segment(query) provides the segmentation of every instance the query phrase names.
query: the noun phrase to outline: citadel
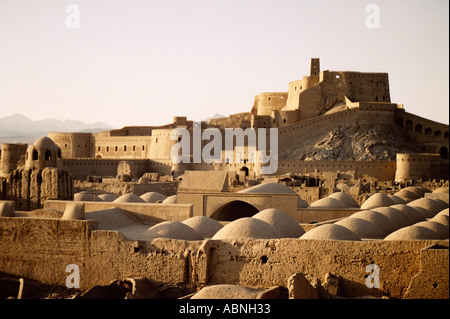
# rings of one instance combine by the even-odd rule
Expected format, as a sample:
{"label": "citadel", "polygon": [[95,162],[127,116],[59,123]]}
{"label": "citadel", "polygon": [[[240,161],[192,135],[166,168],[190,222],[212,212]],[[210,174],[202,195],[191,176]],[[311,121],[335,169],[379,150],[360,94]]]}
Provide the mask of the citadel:
{"label": "citadel", "polygon": [[[288,83],[287,92],[267,92],[256,94],[251,111],[200,122],[192,121],[183,116],[175,116],[172,123],[160,126],[132,126],[96,133],[51,133],[32,144],[1,144],[0,156],[0,271],[17,277],[17,291],[26,291],[23,278],[32,285],[64,285],[66,265],[75,264],[80,268],[80,297],[95,298],[99,286],[109,292],[103,298],[125,290],[123,298],[358,298],[363,296],[377,298],[448,298],[448,203],[449,126],[407,112],[404,105],[391,102],[388,73],[321,70],[319,59],[312,58],[309,75]],[[367,286],[365,269],[368,264],[379,267],[383,280],[377,288]],[[45,271],[36,269],[44,262],[50,265]],[[174,160],[174,155],[182,155],[183,160]],[[275,163],[275,171],[266,170]],[[6,293],[14,295],[16,287]]]}

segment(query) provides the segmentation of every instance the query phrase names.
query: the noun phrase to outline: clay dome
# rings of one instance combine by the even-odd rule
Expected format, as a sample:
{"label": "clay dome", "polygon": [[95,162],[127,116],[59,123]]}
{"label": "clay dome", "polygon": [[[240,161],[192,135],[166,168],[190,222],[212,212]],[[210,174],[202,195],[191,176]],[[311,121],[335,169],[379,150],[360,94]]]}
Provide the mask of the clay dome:
{"label": "clay dome", "polygon": [[342,191],[338,192],[333,193],[326,198],[333,198],[339,200],[344,203],[347,207],[351,208],[352,207],[357,208],[361,207],[359,205],[353,197]]}
{"label": "clay dome", "polygon": [[58,148],[58,147],[54,142],[53,140],[48,137],[42,137],[38,139],[31,145],[38,149],[43,148],[51,150],[57,150]]}
{"label": "clay dome", "polygon": [[148,203],[156,203],[158,200],[163,201],[168,197],[158,192],[148,192],[144,194],[139,197]]}
{"label": "clay dome", "polygon": [[299,209],[303,209],[309,207],[309,203],[307,201],[303,199],[299,196],[299,203],[298,207]]}
{"label": "clay dome", "polygon": [[177,195],[173,195],[168,197],[162,201],[162,204],[177,204]]}
{"label": "clay dome", "polygon": [[180,222],[176,221],[166,221],[157,224],[151,227],[142,234],[142,238],[143,237],[147,239],[158,238],[166,238],[184,240],[203,240],[203,238],[200,234],[190,227]]}
{"label": "clay dome", "polygon": [[264,291],[264,290],[247,287],[243,286],[227,284],[220,284],[216,285],[203,287],[203,288],[192,296],[191,299],[256,299],[260,293]]}
{"label": "clay dome", "polygon": [[390,233],[398,229],[399,226],[393,223],[391,219],[379,212],[370,210],[364,210],[366,211],[361,211],[353,214],[349,217],[353,218],[357,218],[366,220],[372,223],[380,228],[383,232],[384,236],[386,236]]}
{"label": "clay dome", "polygon": [[380,207],[390,206],[395,204],[395,202],[385,194],[381,193],[376,193],[371,196],[361,205],[361,209],[370,209]]}
{"label": "clay dome", "polygon": [[101,194],[97,196],[103,201],[106,202],[113,202],[116,198],[117,200],[118,196],[114,194]]}
{"label": "clay dome", "polygon": [[119,197],[112,202],[116,203],[145,203],[145,201],[138,196],[132,193],[127,193],[129,194],[125,194]]}
{"label": "clay dome", "polygon": [[432,218],[433,217],[442,210],[446,208],[447,208],[445,203],[441,201],[428,198],[420,198],[409,203],[406,205],[413,207],[420,207],[426,209],[428,212],[427,216],[424,217],[428,218]]}
{"label": "clay dome", "polygon": [[395,193],[394,194],[394,195],[403,199],[407,202],[412,201],[419,198],[420,197],[411,192],[404,189],[403,189]]}
{"label": "clay dome", "polygon": [[339,225],[344,227],[351,231],[360,238],[384,238],[385,232],[376,225],[366,220],[354,217],[349,217],[341,220],[335,223],[335,225]]}
{"label": "clay dome", "polygon": [[273,208],[269,208],[261,211],[253,216],[252,217],[263,221],[273,226],[285,236],[283,237],[293,238],[297,238],[303,235],[305,232],[298,222],[289,215],[281,210]]}
{"label": "clay dome", "polygon": [[95,201],[102,202],[103,200],[98,196],[91,192],[87,191],[80,191],[82,192],[75,193],[74,196],[74,201]]}
{"label": "clay dome", "polygon": [[410,186],[403,189],[406,190],[410,192],[415,194],[418,198],[424,197],[425,195],[425,193],[429,193],[431,191],[423,187],[419,186]]}
{"label": "clay dome", "polygon": [[348,208],[346,204],[340,200],[334,198],[326,197],[328,198],[323,198],[316,201],[311,204],[308,208],[311,209],[324,209],[322,208],[328,209],[347,208]]}
{"label": "clay dome", "polygon": [[448,239],[449,237],[449,227],[437,222],[429,220],[428,220],[426,221],[425,221],[414,224],[414,226],[419,226],[427,228],[435,232],[443,239]]}
{"label": "clay dome", "polygon": [[435,193],[447,193],[448,195],[449,191],[449,187],[441,187],[436,189],[432,192]]}
{"label": "clay dome", "polygon": [[275,193],[280,194],[289,193],[287,194],[292,193],[297,194],[294,190],[282,184],[278,183],[264,183],[242,190],[238,191],[238,193],[249,193],[262,194],[271,193],[269,194]]}
{"label": "clay dome", "polygon": [[194,216],[183,221],[182,223],[190,227],[196,231],[204,238],[212,238],[217,231],[218,231],[223,227],[222,224],[215,220],[211,218],[204,216]]}
{"label": "clay dome", "polygon": [[426,219],[423,215],[423,213],[414,207],[403,204],[397,204],[390,206],[390,207],[398,210],[405,215],[406,218],[408,218],[412,224],[423,221]]}
{"label": "clay dome", "polygon": [[386,195],[393,200],[395,204],[406,204],[407,202],[406,200],[398,196],[394,195]]}
{"label": "clay dome", "polygon": [[325,224],[314,228],[308,231],[299,238],[302,239],[308,239],[329,240],[342,240],[359,241],[361,240],[358,236],[348,229],[342,226],[334,224]]}
{"label": "clay dome", "polygon": [[56,167],[57,159],[61,157],[61,150],[54,142],[54,141],[47,137],[42,137],[37,140],[33,144],[28,146],[26,153],[25,167],[30,168],[37,168],[42,169],[46,167]]}
{"label": "clay dome", "polygon": [[441,239],[439,235],[435,232],[427,228],[420,226],[411,225],[411,226],[404,227],[388,235],[384,240],[414,240],[435,239]]}
{"label": "clay dome", "polygon": [[221,239],[242,238],[259,239],[263,239],[282,238],[283,234],[274,227],[263,221],[255,218],[247,217],[243,217],[245,218],[240,218],[231,222],[218,231],[211,239]]}
{"label": "clay dome", "polygon": [[382,214],[390,219],[392,224],[395,225],[396,229],[397,229],[408,226],[412,224],[410,219],[408,218],[397,209],[390,207],[379,207],[371,209],[371,210]]}
{"label": "clay dome", "polygon": [[448,227],[449,227],[449,209],[446,209],[437,214],[432,218],[429,220],[432,221],[437,222],[442,224]]}

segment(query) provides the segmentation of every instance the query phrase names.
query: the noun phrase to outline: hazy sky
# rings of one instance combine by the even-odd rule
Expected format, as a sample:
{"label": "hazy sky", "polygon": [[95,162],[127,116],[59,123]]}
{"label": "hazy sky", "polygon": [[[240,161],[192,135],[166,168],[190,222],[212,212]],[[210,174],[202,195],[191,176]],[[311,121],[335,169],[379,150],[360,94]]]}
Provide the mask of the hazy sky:
{"label": "hazy sky", "polygon": [[[310,58],[319,56],[322,70],[345,71],[389,72],[391,102],[403,103],[407,111],[430,119],[449,124],[449,0],[403,1],[397,0],[381,1],[225,0],[27,0],[0,0],[0,117],[21,113],[35,120],[49,118],[82,120],[89,123],[102,121],[119,128],[126,125],[159,125],[170,123],[174,115],[183,115],[192,120],[200,120],[218,113],[225,115],[250,111],[255,95],[261,92],[287,91],[289,82],[309,74]],[[379,7],[379,28],[367,28],[366,19],[372,12],[365,12],[370,3]],[[79,10],[79,28],[71,28],[75,11],[66,11],[69,4],[75,4]]]}

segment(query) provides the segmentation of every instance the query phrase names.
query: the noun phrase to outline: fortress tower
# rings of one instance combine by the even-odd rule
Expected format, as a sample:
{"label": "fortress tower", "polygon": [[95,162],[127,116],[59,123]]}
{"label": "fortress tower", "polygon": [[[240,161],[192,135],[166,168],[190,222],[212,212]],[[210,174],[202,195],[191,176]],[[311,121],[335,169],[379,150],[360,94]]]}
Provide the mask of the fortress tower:
{"label": "fortress tower", "polygon": [[5,177],[10,173],[17,168],[17,163],[26,152],[28,144],[16,144],[5,143],[1,144],[0,153],[0,177]]}
{"label": "fortress tower", "polygon": [[312,58],[311,61],[310,72],[310,76],[316,76],[318,77],[320,73],[320,62],[319,58]]}

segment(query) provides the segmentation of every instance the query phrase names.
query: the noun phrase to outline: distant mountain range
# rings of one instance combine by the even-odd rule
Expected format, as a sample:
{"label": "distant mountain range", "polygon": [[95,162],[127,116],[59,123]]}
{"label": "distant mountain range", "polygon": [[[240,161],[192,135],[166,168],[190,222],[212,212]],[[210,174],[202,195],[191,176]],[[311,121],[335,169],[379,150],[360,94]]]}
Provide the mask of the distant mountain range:
{"label": "distant mountain range", "polygon": [[23,115],[19,114],[15,114],[0,119],[0,143],[26,143],[30,144],[40,137],[47,136],[48,132],[96,132],[114,129],[113,127],[107,124],[100,122],[89,124],[80,121],[72,120],[65,120],[47,119],[34,121]]}

